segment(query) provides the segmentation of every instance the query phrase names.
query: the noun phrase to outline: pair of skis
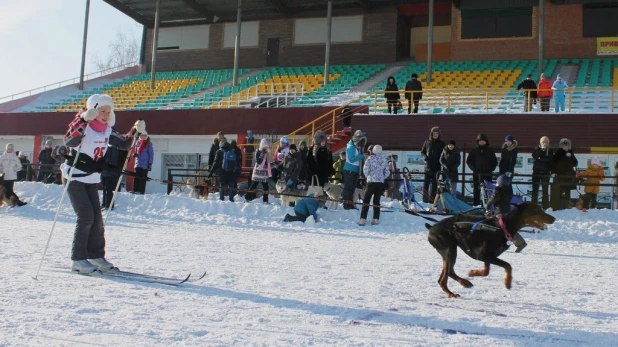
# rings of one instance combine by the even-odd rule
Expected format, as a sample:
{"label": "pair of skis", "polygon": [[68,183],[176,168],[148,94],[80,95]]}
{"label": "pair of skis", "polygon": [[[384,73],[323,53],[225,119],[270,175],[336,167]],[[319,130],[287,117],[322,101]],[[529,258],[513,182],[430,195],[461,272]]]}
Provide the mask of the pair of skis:
{"label": "pair of skis", "polygon": [[103,272],[98,270],[91,273],[85,274],[79,273],[75,271],[71,271],[71,273],[94,277],[113,278],[130,281],[145,283],[149,283],[173,286],[179,286],[186,283],[191,283],[199,281],[205,277],[207,273],[205,272],[196,277],[192,277],[192,274],[189,274],[185,277],[170,277],[146,274],[115,269]]}

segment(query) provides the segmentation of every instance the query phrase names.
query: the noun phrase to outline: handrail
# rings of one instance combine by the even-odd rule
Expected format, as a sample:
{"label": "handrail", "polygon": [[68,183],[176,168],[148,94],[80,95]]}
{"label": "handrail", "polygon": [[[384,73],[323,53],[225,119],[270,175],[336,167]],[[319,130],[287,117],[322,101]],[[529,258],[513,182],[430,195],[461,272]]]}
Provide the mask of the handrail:
{"label": "handrail", "polygon": [[[48,90],[60,88],[64,86],[75,84],[79,82],[80,76],[73,78],[50,84],[40,87],[17,93],[3,97],[0,97],[0,104],[6,102],[11,101],[24,97],[44,92]],[[93,78],[100,77],[110,73],[116,72],[129,67],[137,66],[139,64],[136,62],[132,62],[121,65],[91,73],[84,75],[84,81],[87,81]],[[52,87],[54,88],[47,88]]]}
{"label": "handrail", "polygon": [[[239,91],[227,97],[223,97],[218,101],[211,104],[208,108],[220,108],[225,106],[230,107],[235,106],[239,106],[241,102],[248,102],[250,99],[261,96],[277,96],[286,95],[284,96],[300,97],[305,95],[305,91],[304,84],[298,82],[276,83],[271,83],[261,82],[257,84]],[[260,93],[260,87],[266,88],[266,93]],[[284,89],[283,94],[278,92],[279,87]]]}

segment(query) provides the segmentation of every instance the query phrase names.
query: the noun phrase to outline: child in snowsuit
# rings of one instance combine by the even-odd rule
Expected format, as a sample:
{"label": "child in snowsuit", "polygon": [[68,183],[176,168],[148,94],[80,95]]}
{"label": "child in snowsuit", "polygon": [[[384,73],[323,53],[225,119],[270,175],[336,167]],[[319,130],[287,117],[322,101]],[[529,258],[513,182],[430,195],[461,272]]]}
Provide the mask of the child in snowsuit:
{"label": "child in snowsuit", "polygon": [[316,194],[314,193],[309,193],[306,198],[304,198],[296,202],[294,209],[295,215],[286,214],[284,218],[284,222],[291,222],[298,221],[305,222],[309,216],[313,216],[315,222],[319,221],[318,220],[317,211],[319,207],[319,200],[314,198]]}
{"label": "child in snowsuit", "polygon": [[138,120],[128,134],[122,135],[111,129],[115,123],[114,103],[110,95],[100,94],[94,94],[88,98],[86,107],[78,113],[70,124],[64,139],[64,145],[73,148],[65,163],[61,167],[63,177],[68,182],[67,193],[77,217],[77,221],[72,246],[72,270],[81,273],[91,273],[97,270],[108,271],[115,269],[113,265],[105,259],[105,243],[104,228],[99,198],[98,187],[100,180],[100,174],[105,167],[103,158],[108,149],[108,144],[129,151],[136,133],[141,133],[145,131],[145,124],[144,120]]}

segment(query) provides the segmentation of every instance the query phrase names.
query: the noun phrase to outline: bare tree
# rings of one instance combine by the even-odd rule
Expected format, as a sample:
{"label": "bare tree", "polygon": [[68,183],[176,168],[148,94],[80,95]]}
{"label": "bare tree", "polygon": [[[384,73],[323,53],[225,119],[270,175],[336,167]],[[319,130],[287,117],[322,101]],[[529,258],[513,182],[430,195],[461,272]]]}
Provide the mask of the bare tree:
{"label": "bare tree", "polygon": [[108,55],[104,58],[99,57],[98,55],[94,57],[93,63],[97,71],[105,70],[132,63],[137,63],[140,55],[140,48],[137,39],[128,37],[124,32],[117,30],[115,40],[111,41],[108,46]]}

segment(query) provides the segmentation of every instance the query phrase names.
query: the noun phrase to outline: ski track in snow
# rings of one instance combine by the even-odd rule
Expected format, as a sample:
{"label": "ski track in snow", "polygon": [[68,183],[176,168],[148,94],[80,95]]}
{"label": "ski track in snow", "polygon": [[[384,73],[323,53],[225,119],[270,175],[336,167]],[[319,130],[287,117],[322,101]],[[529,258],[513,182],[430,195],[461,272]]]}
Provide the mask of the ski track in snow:
{"label": "ski track in snow", "polygon": [[[504,289],[504,270],[494,266],[487,278],[471,278],[474,288],[466,289],[449,279],[449,288],[462,297],[449,300],[437,284],[442,264],[440,256],[426,241],[425,219],[398,212],[382,214],[380,226],[357,227],[358,211],[319,211],[320,223],[282,223],[282,217],[292,209],[279,206],[271,196],[272,205],[220,202],[216,200],[193,200],[184,195],[119,195],[117,209],[111,213],[106,230],[107,258],[124,270],[178,277],[209,271],[204,280],[175,287],[110,278],[87,277],[53,270],[70,266],[70,250],[75,217],[66,196],[38,281],[33,280],[48,235],[62,190],[59,186],[18,182],[16,192],[30,204],[21,208],[0,208],[0,284],[0,346],[26,345],[69,346],[147,345],[246,346],[426,346],[449,345],[476,346],[618,346],[618,302],[614,296],[618,275],[618,211],[603,210],[554,212],[558,222],[539,234],[523,234],[529,245],[521,255],[509,250],[501,257],[513,266],[513,288]],[[455,270],[466,279],[468,270],[484,266],[460,252]]]}

